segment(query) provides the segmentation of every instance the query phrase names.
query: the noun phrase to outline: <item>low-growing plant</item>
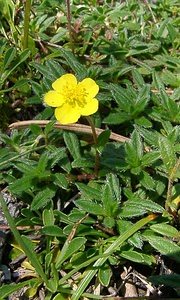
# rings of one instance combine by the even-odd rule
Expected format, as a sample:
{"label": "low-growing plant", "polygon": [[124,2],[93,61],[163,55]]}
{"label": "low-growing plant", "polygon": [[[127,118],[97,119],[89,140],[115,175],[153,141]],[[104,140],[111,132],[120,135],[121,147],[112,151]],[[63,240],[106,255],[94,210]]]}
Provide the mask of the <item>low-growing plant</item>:
{"label": "low-growing plant", "polygon": [[[25,271],[23,275],[19,275],[18,283],[4,284],[0,287],[0,298],[4,299],[23,287],[27,287],[26,298],[38,297],[42,292],[45,299],[78,299],[82,297],[100,299],[108,293],[108,287],[115,278],[115,269],[121,271],[129,265],[146,266],[152,271],[158,266],[157,255],[168,258],[179,264],[180,260],[179,228],[180,214],[179,208],[180,148],[179,80],[178,35],[174,15],[178,9],[176,1],[163,1],[156,3],[129,1],[120,3],[115,1],[95,1],[73,2],[68,15],[65,1],[26,2],[26,18],[16,19],[15,4],[9,0],[5,8],[8,12],[1,21],[1,32],[4,36],[1,40],[1,100],[3,128],[11,122],[7,108],[12,111],[18,97],[22,99],[20,106],[14,113],[13,122],[7,131],[0,131],[0,182],[3,192],[8,192],[23,204],[18,217],[13,218],[1,193],[0,202],[13,236],[9,242],[11,248],[8,254],[8,261],[13,268],[14,261],[18,261],[21,268]],[[166,275],[152,276],[147,280],[155,285],[166,284],[179,289],[179,274]],[[17,20],[17,28],[23,35],[23,43],[14,33],[13,20]],[[12,39],[9,43],[5,30],[7,20]],[[98,284],[101,290],[96,296],[93,289]],[[16,50],[11,45],[19,46]],[[26,30],[21,29],[24,23]],[[92,105],[88,107],[88,100]]]}

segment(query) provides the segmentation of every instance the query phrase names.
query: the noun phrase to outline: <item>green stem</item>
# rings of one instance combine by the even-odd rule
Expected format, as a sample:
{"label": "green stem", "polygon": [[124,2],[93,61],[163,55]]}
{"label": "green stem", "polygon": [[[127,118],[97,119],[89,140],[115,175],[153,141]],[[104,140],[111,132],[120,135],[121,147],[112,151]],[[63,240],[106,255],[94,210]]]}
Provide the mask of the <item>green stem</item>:
{"label": "green stem", "polygon": [[67,6],[67,12],[68,26],[69,36],[72,52],[73,56],[74,54],[74,46],[72,36],[71,21],[71,13],[70,4],[70,0],[66,0]]}
{"label": "green stem", "polygon": [[24,34],[23,49],[24,51],[27,47],[28,49],[28,41],[29,25],[30,12],[31,6],[31,0],[26,0],[25,5],[24,20]]}
{"label": "green stem", "polygon": [[[97,145],[98,139],[98,138],[95,128],[94,123],[91,117],[90,116],[86,116],[86,118],[92,130],[93,140],[94,138],[94,144]],[[98,177],[98,173],[99,165],[100,156],[98,150],[96,150],[95,166],[94,171],[95,176]]]}

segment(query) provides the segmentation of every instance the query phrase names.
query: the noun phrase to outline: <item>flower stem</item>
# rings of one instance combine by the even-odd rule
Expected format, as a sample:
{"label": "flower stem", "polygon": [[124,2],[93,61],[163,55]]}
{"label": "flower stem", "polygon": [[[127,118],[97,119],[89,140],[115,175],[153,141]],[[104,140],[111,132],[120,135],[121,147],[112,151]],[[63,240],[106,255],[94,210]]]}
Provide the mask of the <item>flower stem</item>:
{"label": "flower stem", "polygon": [[[94,123],[91,117],[90,116],[86,116],[86,118],[92,130],[93,140],[94,138],[94,144],[97,145],[98,139],[98,138],[95,128]],[[99,165],[100,156],[98,150],[96,150],[95,166],[94,171],[95,176],[98,177],[98,173]]]}
{"label": "flower stem", "polygon": [[74,46],[72,36],[71,21],[71,13],[70,4],[70,0],[66,0],[67,6],[67,12],[68,26],[69,36],[72,52],[73,56],[74,54]]}
{"label": "flower stem", "polygon": [[27,47],[28,49],[28,41],[29,25],[30,10],[31,8],[31,0],[26,0],[25,5],[24,21],[24,35],[23,39],[24,37],[23,44],[23,49],[24,51]]}

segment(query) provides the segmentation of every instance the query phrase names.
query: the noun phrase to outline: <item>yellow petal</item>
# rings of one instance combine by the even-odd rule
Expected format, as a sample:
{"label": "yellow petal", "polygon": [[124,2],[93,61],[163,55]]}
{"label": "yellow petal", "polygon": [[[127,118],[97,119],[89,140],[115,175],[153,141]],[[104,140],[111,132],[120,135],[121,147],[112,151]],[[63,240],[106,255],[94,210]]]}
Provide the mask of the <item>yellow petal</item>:
{"label": "yellow petal", "polygon": [[65,74],[61,76],[61,77],[54,81],[52,85],[53,89],[59,92],[64,92],[62,93],[66,92],[67,88],[69,89],[73,88],[77,85],[77,81],[76,77],[72,74]]}
{"label": "yellow petal", "polygon": [[80,111],[81,115],[86,116],[90,115],[94,113],[98,110],[99,103],[97,99],[95,98],[90,101],[82,108],[81,109]]}
{"label": "yellow petal", "polygon": [[99,87],[93,79],[89,78],[85,78],[83,81],[78,84],[78,87],[80,87],[84,89],[86,94],[87,94],[87,97],[90,98],[94,98],[97,94],[99,90]]}
{"label": "yellow petal", "polygon": [[79,110],[74,107],[71,106],[66,103],[62,105],[62,106],[55,109],[55,116],[58,121],[62,124],[71,124],[77,122],[80,117],[80,115]]}
{"label": "yellow petal", "polygon": [[55,91],[51,91],[47,92],[44,96],[44,102],[48,105],[53,107],[57,107],[62,105],[65,101],[65,99],[62,94],[59,93]]}

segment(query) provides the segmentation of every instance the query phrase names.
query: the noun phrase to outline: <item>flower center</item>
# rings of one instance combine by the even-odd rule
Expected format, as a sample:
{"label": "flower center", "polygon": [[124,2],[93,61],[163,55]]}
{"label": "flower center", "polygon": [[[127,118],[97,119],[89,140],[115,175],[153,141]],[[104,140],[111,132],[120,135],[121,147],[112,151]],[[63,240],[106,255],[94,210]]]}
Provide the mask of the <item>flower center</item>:
{"label": "flower center", "polygon": [[86,105],[87,101],[87,93],[85,89],[77,85],[78,86],[74,87],[66,86],[65,89],[64,95],[69,105],[73,107],[77,106],[82,108],[83,107]]}

